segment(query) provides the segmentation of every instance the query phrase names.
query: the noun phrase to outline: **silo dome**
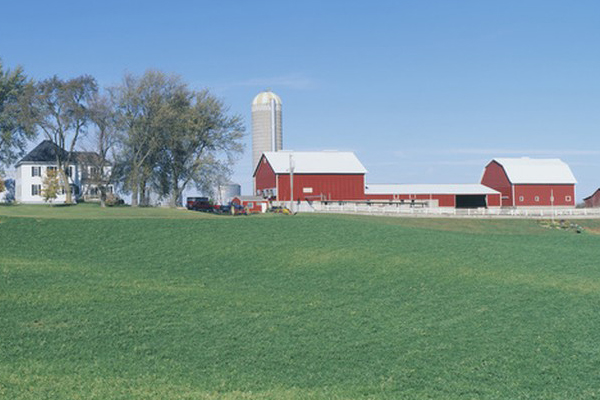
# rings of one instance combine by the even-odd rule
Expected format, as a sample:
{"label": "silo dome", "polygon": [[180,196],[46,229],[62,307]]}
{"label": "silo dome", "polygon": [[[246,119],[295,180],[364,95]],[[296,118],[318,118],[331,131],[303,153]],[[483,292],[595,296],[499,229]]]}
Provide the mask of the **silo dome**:
{"label": "silo dome", "polygon": [[258,94],[253,100],[252,105],[266,105],[271,104],[271,100],[275,100],[276,104],[280,105],[283,103],[282,102],[279,96],[269,90],[268,90]]}

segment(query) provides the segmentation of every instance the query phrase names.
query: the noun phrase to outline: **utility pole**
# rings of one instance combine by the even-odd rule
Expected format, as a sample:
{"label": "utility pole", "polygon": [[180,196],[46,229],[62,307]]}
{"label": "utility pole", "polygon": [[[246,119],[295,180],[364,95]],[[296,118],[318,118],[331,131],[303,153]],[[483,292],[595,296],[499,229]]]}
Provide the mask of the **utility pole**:
{"label": "utility pole", "polygon": [[290,210],[293,215],[294,212],[294,190],[293,181],[294,167],[294,163],[292,154],[290,154],[289,156],[289,160],[290,180]]}
{"label": "utility pole", "polygon": [[551,196],[550,198],[551,202],[552,218],[552,222],[554,225],[554,213],[555,215],[554,208],[554,198],[553,189],[551,189]]}

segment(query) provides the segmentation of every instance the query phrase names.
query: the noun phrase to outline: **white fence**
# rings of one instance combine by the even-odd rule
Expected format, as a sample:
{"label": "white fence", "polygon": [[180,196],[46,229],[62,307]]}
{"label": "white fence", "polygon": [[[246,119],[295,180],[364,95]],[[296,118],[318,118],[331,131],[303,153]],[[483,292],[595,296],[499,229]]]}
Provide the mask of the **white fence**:
{"label": "white fence", "polygon": [[493,217],[518,218],[600,218],[600,209],[586,208],[532,208],[516,209],[498,208],[460,209],[441,207],[407,207],[406,205],[390,204],[344,203],[321,203],[315,202],[312,207],[315,212],[373,215],[398,216],[447,217]]}

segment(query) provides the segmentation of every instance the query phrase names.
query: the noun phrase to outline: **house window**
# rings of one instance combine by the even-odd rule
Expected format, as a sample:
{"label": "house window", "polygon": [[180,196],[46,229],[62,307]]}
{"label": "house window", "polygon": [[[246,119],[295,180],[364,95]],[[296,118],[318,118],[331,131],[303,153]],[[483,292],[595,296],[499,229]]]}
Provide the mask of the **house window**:
{"label": "house window", "polygon": [[571,196],[565,196],[565,201],[567,202],[571,202]]}
{"label": "house window", "polygon": [[41,167],[37,166],[38,167],[34,166],[32,168],[32,177],[41,176]]}
{"label": "house window", "polygon": [[53,166],[48,166],[46,167],[47,171],[47,172],[54,171],[58,170],[57,169],[57,167]]}
{"label": "house window", "polygon": [[66,175],[69,177],[72,177],[73,175],[73,168],[74,167],[70,166],[69,167],[66,171]]}
{"label": "house window", "polygon": [[33,184],[32,186],[31,184],[31,192],[32,196],[39,196],[41,192],[41,185],[37,184]]}
{"label": "house window", "polygon": [[539,202],[539,196],[535,196],[534,199],[536,202]]}
{"label": "house window", "polygon": [[519,201],[522,202],[524,201],[524,197],[523,196],[519,196]]}

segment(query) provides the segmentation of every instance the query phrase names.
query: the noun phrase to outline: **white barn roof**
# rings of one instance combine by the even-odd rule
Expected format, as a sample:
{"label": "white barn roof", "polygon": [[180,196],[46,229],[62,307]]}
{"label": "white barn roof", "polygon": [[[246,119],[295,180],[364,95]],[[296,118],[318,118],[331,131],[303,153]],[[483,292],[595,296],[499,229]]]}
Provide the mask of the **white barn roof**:
{"label": "white barn roof", "polygon": [[313,152],[279,151],[277,152],[267,152],[263,153],[270,165],[276,173],[289,173],[290,165],[290,155],[292,156],[294,167],[294,173],[311,173],[318,174],[322,173],[333,174],[363,174],[368,172],[353,152],[348,152],[329,151]]}
{"label": "white barn roof", "polygon": [[568,165],[559,159],[534,159],[525,157],[523,158],[498,158],[492,159],[504,168],[508,178],[512,184],[576,184],[577,182],[571,170]]}
{"label": "white barn roof", "polygon": [[391,194],[412,194],[416,195],[433,194],[477,195],[498,194],[500,192],[480,184],[368,184],[365,189],[365,194],[369,195],[382,194],[388,195]]}

